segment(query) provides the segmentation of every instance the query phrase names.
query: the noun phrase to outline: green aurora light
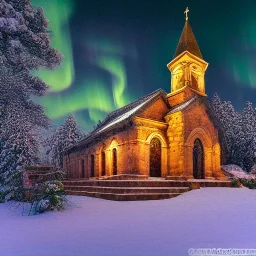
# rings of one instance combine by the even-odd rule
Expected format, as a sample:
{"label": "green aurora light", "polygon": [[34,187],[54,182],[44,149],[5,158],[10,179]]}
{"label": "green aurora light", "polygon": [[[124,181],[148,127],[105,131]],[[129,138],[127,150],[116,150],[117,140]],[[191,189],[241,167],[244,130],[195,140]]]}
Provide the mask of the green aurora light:
{"label": "green aurora light", "polygon": [[[101,120],[110,112],[125,105],[131,100],[125,92],[127,85],[126,73],[124,61],[124,51],[121,45],[111,40],[101,37],[91,35],[87,35],[83,42],[85,47],[95,53],[95,63],[90,63],[98,68],[98,70],[104,70],[111,76],[111,82],[105,82],[100,73],[95,76],[83,77],[82,81],[76,81],[73,60],[72,46],[71,41],[68,22],[73,10],[72,1],[68,0],[64,2],[60,0],[53,0],[50,4],[42,0],[32,0],[36,7],[40,6],[44,9],[46,17],[49,19],[49,28],[53,33],[52,46],[60,51],[65,56],[61,67],[54,70],[39,70],[34,73],[45,81],[51,88],[46,96],[39,99],[39,101],[45,108],[46,113],[53,122],[62,119],[72,112],[75,116],[79,116],[77,120],[80,126],[89,130],[91,126]],[[85,117],[74,113],[83,110],[88,111],[87,123],[81,119]]]}
{"label": "green aurora light", "polygon": [[237,36],[236,40],[234,40],[234,46],[230,49],[229,54],[231,54],[226,58],[229,60],[227,66],[231,67],[233,78],[237,85],[253,89],[256,88],[256,78],[255,67],[256,63],[255,59],[256,49],[256,35],[255,31],[256,23],[256,18],[254,14],[254,9],[247,9],[247,14],[244,18],[239,28],[239,32],[240,36]]}
{"label": "green aurora light", "polygon": [[51,94],[46,96],[42,98],[42,102],[46,109],[46,114],[52,119],[57,119],[61,117],[64,117],[70,113],[85,109],[89,110],[91,120],[95,122],[103,118],[102,114],[98,113],[108,113],[114,109],[113,101],[112,99],[111,92],[108,91],[106,86],[103,81],[98,80],[94,79],[87,79],[82,82],[82,84],[78,86],[79,90],[68,90],[62,94],[58,93]]}
{"label": "green aurora light", "polygon": [[72,13],[74,8],[71,0],[53,0],[49,1],[39,0],[32,0],[32,4],[36,7],[43,7],[45,15],[49,21],[49,30],[53,32],[53,36],[51,39],[51,45],[62,53],[64,57],[61,67],[57,68],[53,70],[42,69],[34,72],[36,76],[40,77],[42,79],[50,86],[51,86],[50,91],[53,92],[61,91],[71,86],[74,79],[74,71],[73,56],[71,40],[68,21]]}

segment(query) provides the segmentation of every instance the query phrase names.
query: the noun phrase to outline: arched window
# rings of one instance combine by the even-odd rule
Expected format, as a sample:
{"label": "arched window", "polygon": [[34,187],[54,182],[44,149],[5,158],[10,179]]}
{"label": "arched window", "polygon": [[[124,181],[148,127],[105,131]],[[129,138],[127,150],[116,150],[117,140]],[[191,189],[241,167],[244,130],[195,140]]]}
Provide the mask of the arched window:
{"label": "arched window", "polygon": [[113,163],[113,175],[117,175],[117,152],[115,147],[112,151]]}
{"label": "arched window", "polygon": [[85,178],[85,163],[83,159],[82,159],[80,163],[81,165],[81,178]]}
{"label": "arched window", "polygon": [[157,138],[153,138],[150,142],[150,176],[153,177],[161,177],[161,143],[159,139]]}
{"label": "arched window", "polygon": [[106,175],[106,160],[105,153],[103,150],[101,153],[101,170],[102,168],[101,173],[102,171],[101,175],[104,176]]}
{"label": "arched window", "polygon": [[94,177],[94,173],[95,163],[94,155],[91,155],[91,173],[90,177]]}

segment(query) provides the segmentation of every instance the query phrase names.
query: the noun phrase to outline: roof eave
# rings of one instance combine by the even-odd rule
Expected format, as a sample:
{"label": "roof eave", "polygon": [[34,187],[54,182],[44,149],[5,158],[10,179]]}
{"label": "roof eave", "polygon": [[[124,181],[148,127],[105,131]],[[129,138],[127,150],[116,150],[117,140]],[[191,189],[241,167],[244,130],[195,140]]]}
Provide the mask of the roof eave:
{"label": "roof eave", "polygon": [[189,57],[193,58],[203,64],[204,64],[205,68],[205,70],[206,70],[209,64],[210,63],[208,63],[204,60],[198,57],[187,50],[186,50],[183,52],[172,60],[172,61],[167,64],[168,69],[171,69],[172,65],[177,62],[178,62],[179,59],[183,57],[183,56],[187,54]]}

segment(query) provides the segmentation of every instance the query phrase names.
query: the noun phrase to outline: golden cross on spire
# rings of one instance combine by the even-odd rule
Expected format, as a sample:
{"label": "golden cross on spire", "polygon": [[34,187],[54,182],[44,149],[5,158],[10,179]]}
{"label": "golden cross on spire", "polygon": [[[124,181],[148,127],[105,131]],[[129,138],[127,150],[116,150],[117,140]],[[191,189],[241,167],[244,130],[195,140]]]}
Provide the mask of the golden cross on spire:
{"label": "golden cross on spire", "polygon": [[188,20],[188,13],[189,11],[188,6],[184,12],[185,16],[186,14],[186,20]]}

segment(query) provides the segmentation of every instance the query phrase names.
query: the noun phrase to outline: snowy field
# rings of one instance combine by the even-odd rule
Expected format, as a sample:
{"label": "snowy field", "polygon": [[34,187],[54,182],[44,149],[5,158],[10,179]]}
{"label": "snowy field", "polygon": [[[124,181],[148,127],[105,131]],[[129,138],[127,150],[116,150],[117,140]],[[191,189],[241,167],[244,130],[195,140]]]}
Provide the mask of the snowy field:
{"label": "snowy field", "polygon": [[78,207],[69,207],[65,212],[50,212],[35,216],[21,216],[21,209],[11,209],[0,203],[0,256],[7,256],[131,256],[187,256],[189,248],[256,248],[256,239],[255,235],[256,225],[256,190],[250,190],[246,188],[202,188],[184,194],[176,198],[156,201],[119,202],[76,196],[69,197]]}

